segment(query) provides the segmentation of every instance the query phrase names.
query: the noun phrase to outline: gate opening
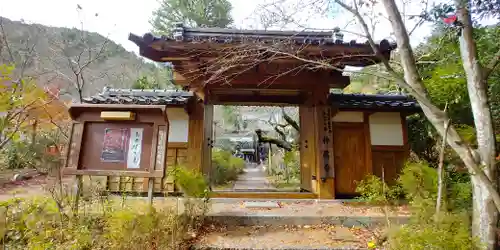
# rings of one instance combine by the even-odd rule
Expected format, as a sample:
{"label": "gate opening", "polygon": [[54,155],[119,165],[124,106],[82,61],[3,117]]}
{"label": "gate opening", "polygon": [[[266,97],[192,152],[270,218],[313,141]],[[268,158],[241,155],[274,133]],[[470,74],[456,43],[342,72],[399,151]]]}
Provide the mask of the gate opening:
{"label": "gate opening", "polygon": [[240,106],[214,105],[213,133],[214,143],[212,150],[211,175],[211,186],[213,191],[256,192],[301,192],[301,186],[300,151],[299,147],[300,135],[299,108],[295,106],[280,107],[276,106]]}

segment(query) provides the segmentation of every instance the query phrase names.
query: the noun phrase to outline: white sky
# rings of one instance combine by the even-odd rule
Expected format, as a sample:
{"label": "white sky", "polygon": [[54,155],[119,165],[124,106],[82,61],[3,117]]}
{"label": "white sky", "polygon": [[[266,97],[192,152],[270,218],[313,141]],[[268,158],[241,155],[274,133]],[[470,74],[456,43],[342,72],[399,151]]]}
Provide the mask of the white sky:
{"label": "white sky", "polygon": [[[151,30],[148,20],[152,13],[159,5],[157,0],[143,0],[139,1],[125,0],[0,0],[0,15],[13,20],[23,20],[29,23],[38,23],[51,26],[74,27],[81,27],[82,21],[84,30],[97,32],[124,46],[126,50],[137,52],[137,47],[131,42],[127,40],[129,32],[141,35]],[[259,5],[271,0],[230,0],[233,6],[232,15],[235,21],[235,26],[239,28],[260,28],[253,17]],[[310,28],[321,29],[332,29],[337,26],[343,28],[352,17],[346,14],[338,13],[327,18],[312,15],[304,11],[295,15],[297,18],[304,17],[301,23]],[[383,20],[377,27],[375,39],[381,39],[389,37],[391,32],[390,25],[387,20]],[[429,27],[422,27],[417,30],[412,37],[413,43],[421,42],[430,31]],[[357,26],[349,26],[348,30],[361,33]],[[289,2],[302,4],[308,0],[286,0]],[[343,40],[349,40],[355,38],[346,34]],[[77,3],[82,7],[83,11],[77,11]],[[289,26],[285,28],[297,28]]]}

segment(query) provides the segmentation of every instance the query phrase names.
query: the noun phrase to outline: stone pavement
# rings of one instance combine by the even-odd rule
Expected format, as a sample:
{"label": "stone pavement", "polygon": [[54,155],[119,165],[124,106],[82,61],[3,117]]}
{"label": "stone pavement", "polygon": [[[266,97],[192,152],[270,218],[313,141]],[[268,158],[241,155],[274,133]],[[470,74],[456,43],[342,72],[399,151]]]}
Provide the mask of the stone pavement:
{"label": "stone pavement", "polygon": [[267,174],[264,169],[263,165],[259,165],[254,163],[247,163],[242,173],[235,182],[232,191],[263,191],[267,192],[272,191],[276,191],[276,189],[267,179]]}

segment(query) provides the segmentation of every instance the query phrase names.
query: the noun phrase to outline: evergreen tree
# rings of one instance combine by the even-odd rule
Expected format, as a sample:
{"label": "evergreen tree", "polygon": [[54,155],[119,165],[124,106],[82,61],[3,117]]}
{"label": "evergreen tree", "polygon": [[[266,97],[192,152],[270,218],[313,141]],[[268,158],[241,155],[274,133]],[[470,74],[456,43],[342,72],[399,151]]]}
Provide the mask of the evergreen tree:
{"label": "evergreen tree", "polygon": [[161,0],[160,7],[153,12],[153,16],[150,22],[153,27],[153,32],[162,35],[169,35],[172,31],[174,24],[180,22],[189,27],[217,27],[224,28],[231,24],[233,20],[230,15],[230,12],[232,8],[231,3],[227,0]]}

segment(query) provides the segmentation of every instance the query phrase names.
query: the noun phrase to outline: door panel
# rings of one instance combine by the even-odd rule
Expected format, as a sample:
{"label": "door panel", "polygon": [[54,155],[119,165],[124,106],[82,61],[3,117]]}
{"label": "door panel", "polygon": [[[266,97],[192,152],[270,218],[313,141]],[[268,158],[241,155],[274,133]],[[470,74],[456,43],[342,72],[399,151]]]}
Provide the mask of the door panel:
{"label": "door panel", "polygon": [[347,195],[353,195],[357,193],[355,191],[357,182],[363,180],[370,171],[366,163],[366,140],[364,127],[362,123],[351,123],[347,125],[338,125],[334,126],[334,144],[335,166],[335,186],[336,194]]}

